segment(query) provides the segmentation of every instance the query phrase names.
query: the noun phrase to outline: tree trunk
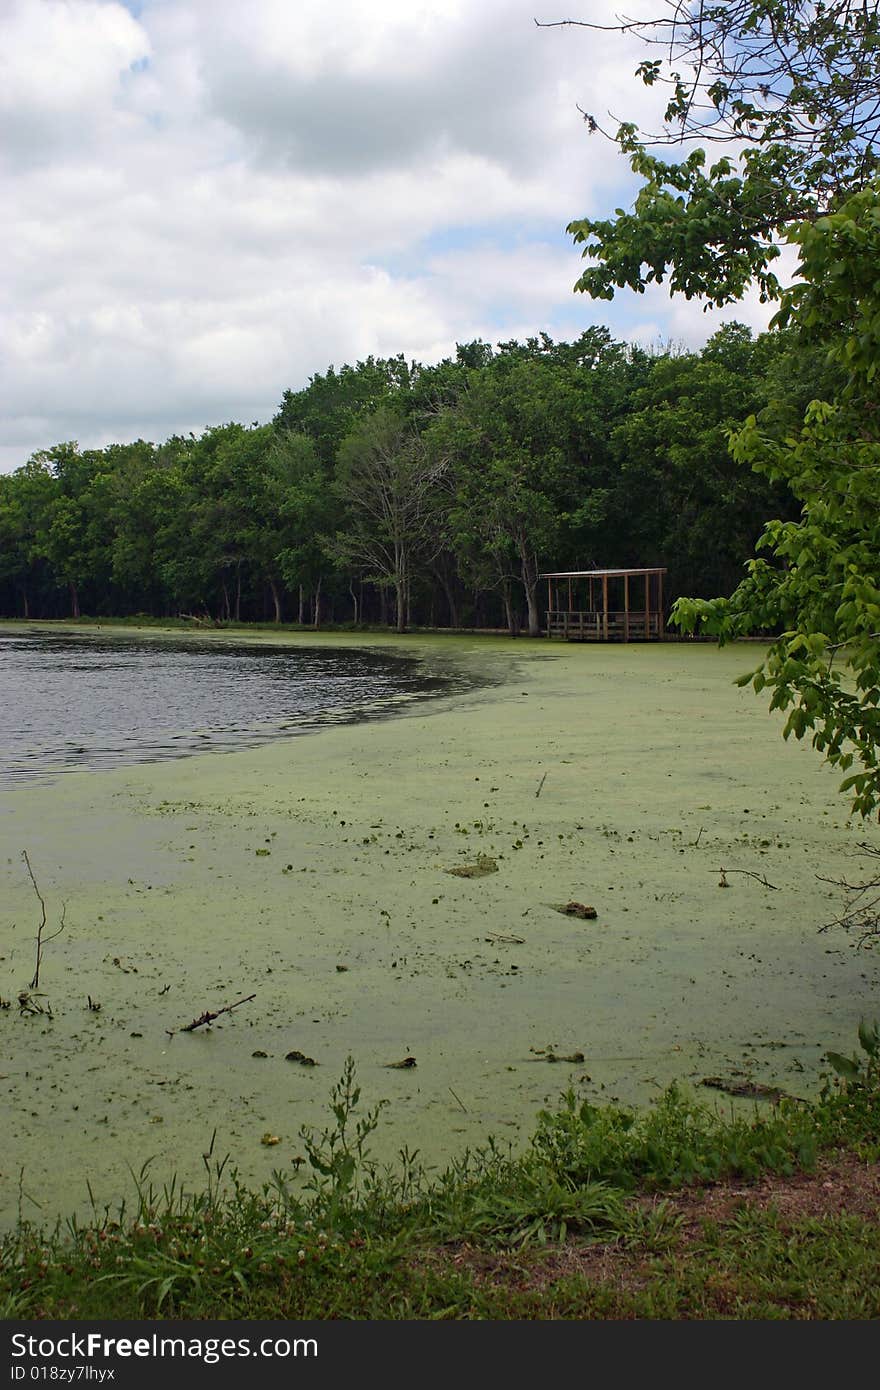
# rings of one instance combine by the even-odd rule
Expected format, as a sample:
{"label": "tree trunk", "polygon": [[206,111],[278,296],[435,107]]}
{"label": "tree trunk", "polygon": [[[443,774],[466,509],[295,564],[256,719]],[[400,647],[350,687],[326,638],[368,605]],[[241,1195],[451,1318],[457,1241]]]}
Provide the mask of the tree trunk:
{"label": "tree trunk", "polygon": [[71,604],[71,616],[75,619],[79,619],[81,615],[80,610],[78,592],[76,583],[71,578],[69,585]]}
{"label": "tree trunk", "polygon": [[229,593],[225,580],[222,584],[222,588],[224,604],[224,610],[225,620],[229,621],[231,612],[230,608]]}
{"label": "tree trunk", "polygon": [[538,568],[534,555],[530,553],[524,541],[520,541],[520,550],[522,581],[525,592],[528,610],[528,629],[530,637],[539,637],[541,633],[541,624],[537,598],[538,576]]}
{"label": "tree trunk", "polygon": [[274,622],[278,624],[282,623],[282,608],[278,589],[275,580],[270,576],[268,581],[274,605]]}
{"label": "tree trunk", "polygon": [[300,626],[305,626],[304,589],[301,583],[298,587],[298,614],[297,621]]}
{"label": "tree trunk", "polygon": [[314,629],[318,629],[320,625],[321,595],[322,577],[319,576],[316,587],[314,601],[313,624]]}
{"label": "tree trunk", "polygon": [[396,629],[398,633],[404,633],[406,630],[406,588],[405,581],[400,580],[395,585],[397,610],[396,617]]}
{"label": "tree trunk", "polygon": [[449,626],[454,629],[459,627],[459,616],[456,602],[452,587],[447,575],[442,570],[434,569],[435,576],[440,583],[444,592],[449,612]]}
{"label": "tree trunk", "polygon": [[354,590],[353,584],[350,584],[349,590],[353,604],[353,622],[356,627],[358,624],[358,617],[359,611],[358,598]]}
{"label": "tree trunk", "polygon": [[236,623],[241,621],[240,613],[241,609],[241,562],[239,561],[236,567],[236,582],[235,605],[235,619]]}
{"label": "tree trunk", "polygon": [[510,583],[505,582],[502,587],[502,597],[505,615],[506,624],[511,637],[516,638],[519,634],[519,619],[514,607],[512,600]]}

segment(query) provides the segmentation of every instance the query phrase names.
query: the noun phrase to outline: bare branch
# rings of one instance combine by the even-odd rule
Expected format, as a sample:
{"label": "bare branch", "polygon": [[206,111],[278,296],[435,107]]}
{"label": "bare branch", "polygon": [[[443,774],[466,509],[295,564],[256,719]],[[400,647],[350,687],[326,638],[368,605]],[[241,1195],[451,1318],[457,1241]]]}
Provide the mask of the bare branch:
{"label": "bare branch", "polygon": [[720,871],[723,879],[728,874],[740,874],[751,877],[763,886],[774,891],[778,891],[778,886],[771,883],[767,880],[765,875],[758,874],[752,871],[741,869],[726,869],[721,866]]}
{"label": "bare branch", "polygon": [[222,1007],[216,1011],[207,1010],[200,1016],[178,1030],[182,1032],[192,1032],[200,1027],[209,1025],[217,1018],[223,1014],[231,1012],[245,1003],[254,999],[257,994],[251,994],[230,1005]]}
{"label": "bare branch", "polygon": [[27,851],[23,850],[22,854],[32,886],[41,908],[41,919],[37,932],[36,943],[35,969],[30,985],[30,989],[34,990],[39,988],[43,946],[49,941],[56,939],[65,930],[66,920],[66,902],[62,904],[62,911],[58,930],[48,936],[44,936],[47,923],[47,911],[45,901],[38,886]]}

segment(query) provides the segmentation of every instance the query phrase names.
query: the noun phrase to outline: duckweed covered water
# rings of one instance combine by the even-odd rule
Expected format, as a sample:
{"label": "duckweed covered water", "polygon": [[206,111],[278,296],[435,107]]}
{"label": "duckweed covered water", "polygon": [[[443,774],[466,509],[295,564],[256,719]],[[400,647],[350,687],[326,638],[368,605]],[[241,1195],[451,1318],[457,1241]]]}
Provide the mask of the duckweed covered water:
{"label": "duckweed covered water", "polygon": [[[865,826],[849,824],[836,780],[810,748],[784,743],[763,702],[731,681],[757,661],[755,650],[682,645],[603,648],[428,637],[401,642],[400,653],[471,674],[469,690],[410,707],[409,718],[341,726],[239,752],[65,776],[52,785],[18,786],[0,799],[0,995],[12,1002],[0,1015],[7,1124],[0,1167],[2,1217],[53,1215],[87,1205],[86,1178],[99,1204],[131,1191],[130,1168],[200,1184],[210,1140],[253,1183],[297,1168],[300,1125],[326,1123],[330,1089],[351,1052],[367,1105],[387,1098],[375,1151],[390,1161],[404,1145],[435,1165],[490,1135],[522,1144],[538,1110],[571,1084],[594,1098],[644,1104],[672,1079],[747,1078],[801,1095],[816,1093],[825,1049],[852,1051],[859,1017],[878,1014],[876,960],[838,933],[818,931],[840,907],[840,892],[818,876],[856,878]],[[43,1002],[54,1015],[20,1016],[14,997],[30,978],[39,908],[19,856],[27,848],[53,921],[66,903],[66,931],[44,951]],[[199,1015],[254,993],[255,999],[191,1034],[177,1031]],[[487,857],[498,871],[472,878],[448,873]],[[596,907],[595,921],[559,913],[568,901]],[[298,1051],[318,1065],[285,1060]]]}

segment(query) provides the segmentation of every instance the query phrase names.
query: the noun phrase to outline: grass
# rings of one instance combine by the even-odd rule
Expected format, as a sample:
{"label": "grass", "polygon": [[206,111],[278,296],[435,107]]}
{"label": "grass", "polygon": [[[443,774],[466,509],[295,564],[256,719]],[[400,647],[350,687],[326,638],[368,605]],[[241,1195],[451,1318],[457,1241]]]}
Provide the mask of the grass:
{"label": "grass", "polygon": [[542,1112],[527,1152],[515,1157],[491,1142],[437,1174],[425,1171],[417,1154],[403,1150],[394,1170],[380,1168],[370,1157],[369,1138],[381,1121],[380,1107],[364,1110],[351,1058],[331,1095],[328,1127],[302,1131],[310,1177],[296,1189],[282,1173],[257,1193],[208,1153],[203,1191],[153,1186],[146,1169],[135,1176],[135,1201],[47,1231],[22,1219],[0,1244],[0,1313],[7,1318],[479,1319],[774,1318],[864,1319],[880,1317],[880,1034],[860,1029],[863,1058],[842,1059],[815,1104],[787,1102],[725,1117],[673,1086],[645,1113],[590,1105],[568,1091],[556,1110]]}

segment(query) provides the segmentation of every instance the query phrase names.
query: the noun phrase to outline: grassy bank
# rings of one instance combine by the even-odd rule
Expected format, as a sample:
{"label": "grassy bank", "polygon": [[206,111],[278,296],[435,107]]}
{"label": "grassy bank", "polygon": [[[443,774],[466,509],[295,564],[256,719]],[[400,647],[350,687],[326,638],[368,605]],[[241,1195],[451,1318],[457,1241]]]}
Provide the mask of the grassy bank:
{"label": "grassy bank", "polygon": [[513,1157],[491,1142],[435,1175],[423,1169],[418,1155],[404,1151],[392,1168],[373,1162],[370,1145],[382,1108],[365,1106],[350,1059],[332,1093],[329,1126],[302,1132],[309,1181],[296,1194],[281,1171],[257,1193],[211,1153],[205,1155],[206,1180],[200,1191],[156,1190],[142,1171],[133,1202],[47,1233],[24,1220],[0,1245],[0,1309],[7,1318],[469,1319],[570,1318],[875,1318],[880,1315],[880,1068],[877,1030],[862,1030],[865,1052],[809,1106],[784,1099],[747,1116],[721,1115],[674,1086],[645,1112],[593,1106],[570,1091],[539,1119],[526,1151]]}

